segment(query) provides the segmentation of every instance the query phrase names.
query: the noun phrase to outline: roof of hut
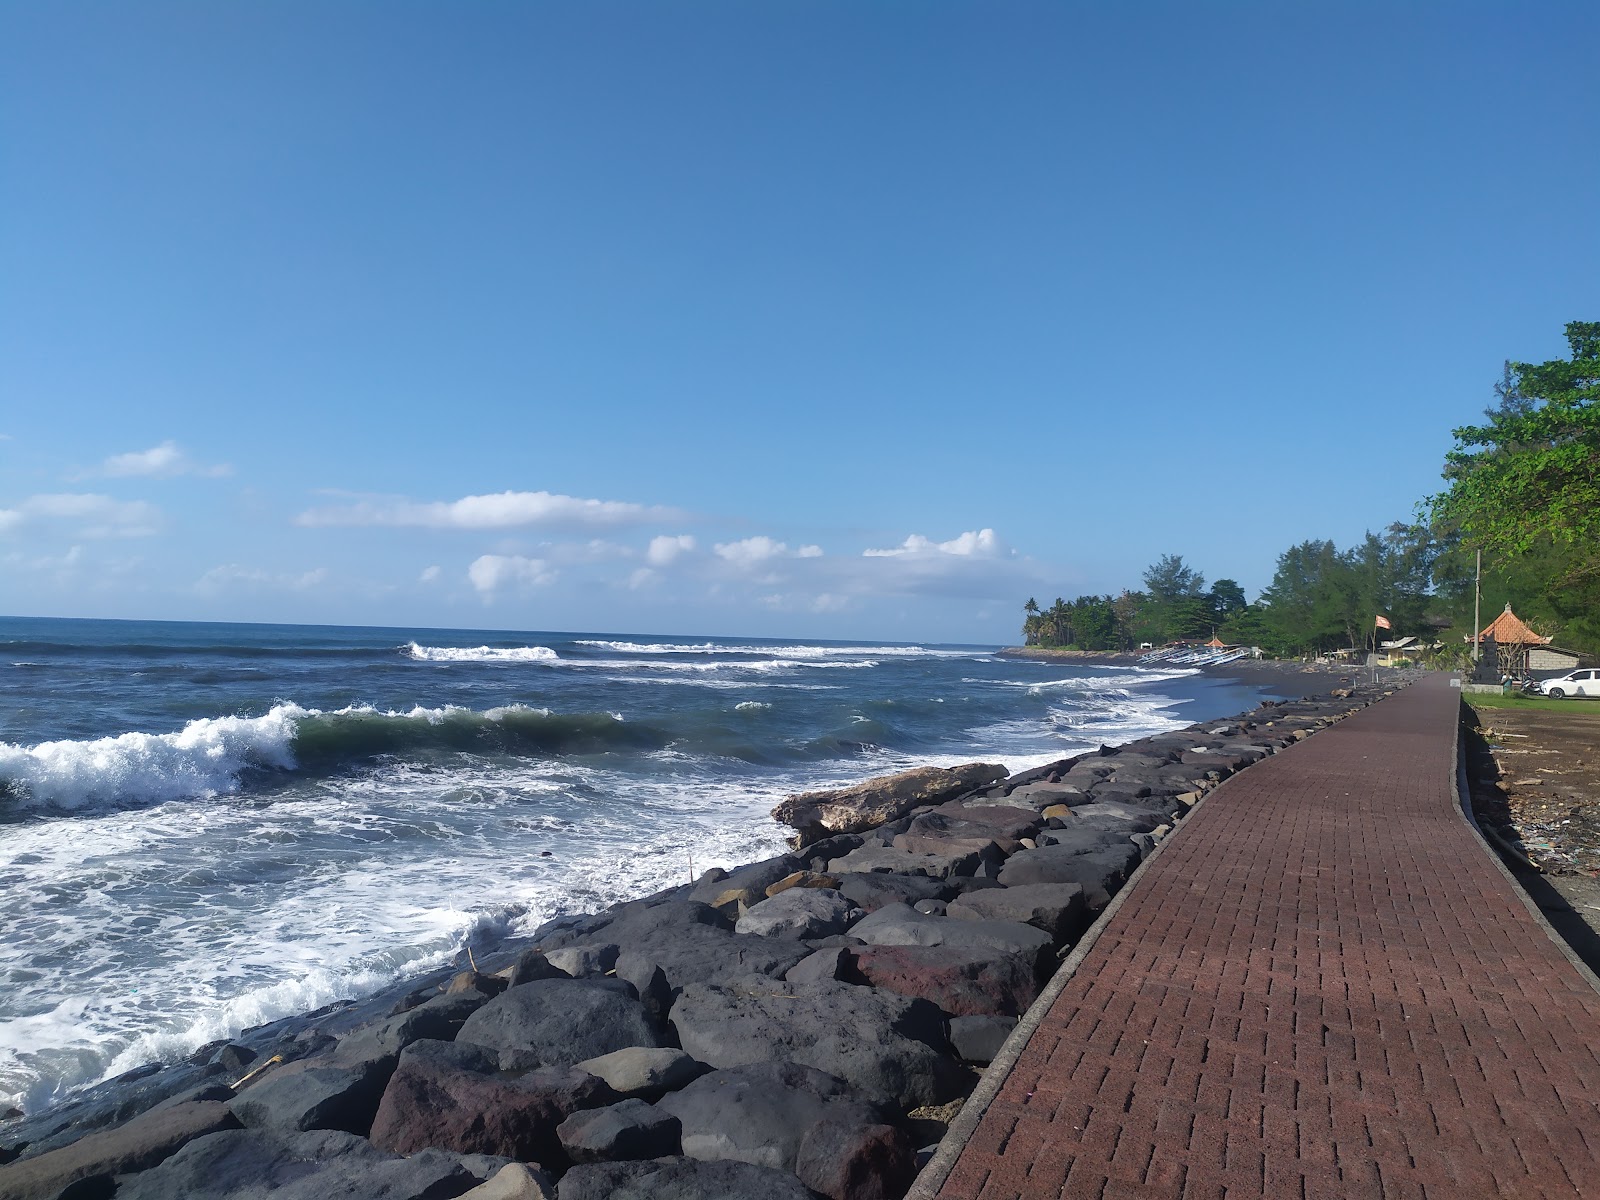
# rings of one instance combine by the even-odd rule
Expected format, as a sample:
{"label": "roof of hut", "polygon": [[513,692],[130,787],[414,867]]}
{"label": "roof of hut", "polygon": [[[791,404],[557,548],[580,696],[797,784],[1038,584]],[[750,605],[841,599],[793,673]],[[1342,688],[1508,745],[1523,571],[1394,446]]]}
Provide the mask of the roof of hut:
{"label": "roof of hut", "polygon": [[1511,606],[1508,602],[1503,612],[1489,625],[1480,632],[1479,639],[1492,635],[1498,644],[1543,645],[1549,643],[1551,639],[1537,634],[1512,612]]}

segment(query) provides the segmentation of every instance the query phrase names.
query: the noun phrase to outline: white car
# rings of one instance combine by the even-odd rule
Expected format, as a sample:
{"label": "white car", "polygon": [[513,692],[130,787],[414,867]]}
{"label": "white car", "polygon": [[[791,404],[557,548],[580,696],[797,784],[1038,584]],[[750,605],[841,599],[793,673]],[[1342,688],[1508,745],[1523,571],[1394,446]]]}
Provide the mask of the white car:
{"label": "white car", "polygon": [[1544,680],[1539,683],[1538,689],[1542,694],[1553,697],[1577,696],[1600,697],[1600,670],[1590,669],[1578,669],[1559,677]]}

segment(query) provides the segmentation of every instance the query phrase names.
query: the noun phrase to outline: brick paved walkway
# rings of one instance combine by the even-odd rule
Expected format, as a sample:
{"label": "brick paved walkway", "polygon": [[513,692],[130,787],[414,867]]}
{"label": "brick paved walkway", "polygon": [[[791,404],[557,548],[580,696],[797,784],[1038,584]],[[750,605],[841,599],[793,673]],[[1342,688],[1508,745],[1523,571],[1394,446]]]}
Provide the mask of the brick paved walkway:
{"label": "brick paved walkway", "polygon": [[1600,994],[1550,940],[1455,807],[1453,740],[1459,694],[1436,675],[1243,772],[1211,795],[1139,881],[1036,1030],[936,1194],[955,1200],[1147,1198],[1600,1197]]}

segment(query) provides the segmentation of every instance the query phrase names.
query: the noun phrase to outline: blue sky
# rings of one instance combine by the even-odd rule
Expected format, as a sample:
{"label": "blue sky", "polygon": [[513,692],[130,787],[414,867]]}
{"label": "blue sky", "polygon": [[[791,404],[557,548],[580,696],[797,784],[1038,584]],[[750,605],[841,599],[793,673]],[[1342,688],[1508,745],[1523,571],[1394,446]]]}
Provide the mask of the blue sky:
{"label": "blue sky", "polygon": [[1015,640],[1023,600],[1120,589],[1166,551],[1257,593],[1284,547],[1311,536],[1347,543],[1410,512],[1435,487],[1451,428],[1479,415],[1504,360],[1560,357],[1565,321],[1600,319],[1599,5],[1583,4],[643,3],[0,3],[0,613],[990,641]]}

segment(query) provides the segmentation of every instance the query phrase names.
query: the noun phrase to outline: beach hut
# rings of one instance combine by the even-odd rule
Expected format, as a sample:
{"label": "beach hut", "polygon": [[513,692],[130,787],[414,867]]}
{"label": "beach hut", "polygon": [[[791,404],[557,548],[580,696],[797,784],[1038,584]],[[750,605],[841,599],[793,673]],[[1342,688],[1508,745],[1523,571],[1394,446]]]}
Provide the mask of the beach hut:
{"label": "beach hut", "polygon": [[1517,617],[1508,602],[1503,612],[1478,634],[1478,642],[1483,643],[1488,640],[1497,650],[1497,667],[1500,675],[1521,676],[1529,670],[1529,654],[1535,648],[1547,645],[1552,639],[1538,634]]}
{"label": "beach hut", "polygon": [[1227,644],[1222,641],[1214,634],[1212,639],[1205,645],[1214,649],[1223,649],[1227,648]]}

